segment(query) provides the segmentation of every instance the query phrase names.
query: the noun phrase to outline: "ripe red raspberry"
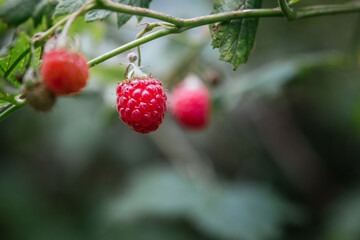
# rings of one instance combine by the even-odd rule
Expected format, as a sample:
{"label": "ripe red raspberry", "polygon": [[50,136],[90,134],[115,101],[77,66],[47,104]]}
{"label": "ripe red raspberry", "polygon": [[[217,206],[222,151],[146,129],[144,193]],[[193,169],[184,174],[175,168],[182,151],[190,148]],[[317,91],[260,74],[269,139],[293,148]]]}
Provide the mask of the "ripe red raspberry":
{"label": "ripe red raspberry", "polygon": [[80,54],[69,50],[63,49],[55,49],[50,50],[44,54],[43,61],[41,67],[41,74],[44,81],[48,89],[52,91],[55,95],[67,95],[79,93],[79,92],[86,84],[87,80],[89,76],[89,68],[86,61],[86,58]]}
{"label": "ripe red raspberry", "polygon": [[210,93],[206,86],[195,75],[191,75],[184,80],[184,81],[174,88],[171,95],[170,104],[170,109],[175,119],[183,126],[192,129],[200,129],[206,126],[208,123],[210,115],[211,102],[210,97]]}
{"label": "ripe red raspberry", "polygon": [[156,130],[163,121],[167,107],[166,103],[167,95],[162,86],[162,82],[149,76],[144,78],[136,78],[136,77],[126,81],[120,82],[117,88],[117,110],[120,114],[120,116],[123,121],[137,132],[142,133],[148,133]]}

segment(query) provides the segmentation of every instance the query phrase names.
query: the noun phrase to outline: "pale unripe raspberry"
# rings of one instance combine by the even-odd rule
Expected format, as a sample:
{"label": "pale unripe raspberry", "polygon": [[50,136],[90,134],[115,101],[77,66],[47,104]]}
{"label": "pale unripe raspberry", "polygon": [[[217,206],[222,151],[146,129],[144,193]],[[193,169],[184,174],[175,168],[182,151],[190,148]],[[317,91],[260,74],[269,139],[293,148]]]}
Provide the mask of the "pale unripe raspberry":
{"label": "pale unripe raspberry", "polygon": [[210,116],[211,104],[211,100],[210,93],[208,89],[201,81],[197,76],[193,75],[189,75],[186,79],[173,89],[171,94],[170,105],[170,109],[172,114],[177,121],[183,126],[187,128],[194,129],[202,129],[208,124]]}

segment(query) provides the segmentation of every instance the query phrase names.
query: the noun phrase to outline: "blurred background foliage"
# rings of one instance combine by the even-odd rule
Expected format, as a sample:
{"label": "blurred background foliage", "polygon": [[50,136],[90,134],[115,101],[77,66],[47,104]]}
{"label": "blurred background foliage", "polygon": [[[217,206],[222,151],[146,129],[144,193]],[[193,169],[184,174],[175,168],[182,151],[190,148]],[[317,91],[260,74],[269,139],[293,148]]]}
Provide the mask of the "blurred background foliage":
{"label": "blurred background foliage", "polygon": [[[283,239],[355,240],[360,238],[360,14],[333,15],[289,22],[281,18],[260,18],[255,46],[247,64],[233,72],[230,64],[218,61],[218,51],[211,48],[208,28],[204,27],[159,39],[141,46],[143,70],[162,80],[168,91],[189,73],[196,73],[209,85],[213,94],[213,109],[211,123],[205,131],[189,132],[179,127],[169,114],[157,132],[146,135],[137,134],[121,122],[115,108],[115,91],[117,82],[123,79],[126,53],[105,62],[91,69],[91,80],[82,95],[59,99],[51,113],[38,113],[26,106],[0,123],[0,238],[4,240],[79,239],[187,240],[196,239],[252,240]],[[135,17],[118,31],[115,17],[105,21],[86,24],[82,19],[77,20],[71,30],[80,40],[83,50],[90,59],[134,39],[139,30]],[[151,9],[186,18],[209,14],[212,9],[212,0],[178,1],[153,0]],[[29,34],[42,30],[47,26],[44,20],[35,30],[30,20],[21,27]],[[319,4],[324,2],[302,0],[299,5]],[[264,1],[263,7],[277,7],[275,1]],[[143,22],[150,22],[154,20],[144,18]],[[329,3],[346,2],[338,0]]]}

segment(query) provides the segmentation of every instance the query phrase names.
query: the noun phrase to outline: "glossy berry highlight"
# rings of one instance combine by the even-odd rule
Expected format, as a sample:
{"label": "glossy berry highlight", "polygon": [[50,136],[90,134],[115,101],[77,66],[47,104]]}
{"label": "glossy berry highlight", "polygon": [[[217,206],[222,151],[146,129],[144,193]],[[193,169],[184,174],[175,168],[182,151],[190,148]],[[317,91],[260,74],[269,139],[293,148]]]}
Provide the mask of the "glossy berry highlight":
{"label": "glossy berry highlight", "polygon": [[86,87],[87,80],[89,76],[89,68],[85,57],[79,53],[75,52],[65,49],[60,48],[58,49],[55,48],[50,50],[44,54],[43,60],[40,71],[43,79],[48,89],[56,95],[67,95],[76,94],[80,92],[82,88]]}
{"label": "glossy berry highlight", "polygon": [[167,98],[167,95],[163,88],[162,83],[157,79],[153,79],[151,76],[143,78],[138,78],[136,77],[126,81],[120,82],[117,88],[117,109],[123,122],[124,122],[134,130],[137,132],[146,134],[155,131],[160,125],[164,119],[167,108],[166,102]]}
{"label": "glossy berry highlight", "polygon": [[174,88],[171,94],[170,108],[171,112],[174,117],[183,127],[191,129],[201,129],[207,126],[210,117],[211,103],[211,98],[210,93],[208,89],[201,81],[196,75],[191,75],[184,80],[184,81]]}

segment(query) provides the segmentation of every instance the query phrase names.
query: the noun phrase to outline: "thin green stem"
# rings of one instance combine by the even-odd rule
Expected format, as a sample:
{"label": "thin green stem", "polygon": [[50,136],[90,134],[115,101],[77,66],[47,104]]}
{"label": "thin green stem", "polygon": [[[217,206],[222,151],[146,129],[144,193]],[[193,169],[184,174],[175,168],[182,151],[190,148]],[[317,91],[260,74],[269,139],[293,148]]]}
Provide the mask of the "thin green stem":
{"label": "thin green stem", "polygon": [[288,2],[286,1],[288,0],[278,0],[279,4],[283,14],[286,18],[286,19],[290,21],[296,19],[297,17],[296,12],[292,9],[290,7]]}
{"label": "thin green stem", "polygon": [[38,33],[38,37],[37,35],[34,39],[34,45],[37,49],[37,47],[41,47],[45,42],[47,40],[53,35],[55,31],[67,22],[67,21],[71,16],[72,15],[67,15],[67,16],[58,21],[58,22],[46,31],[41,33]]}
{"label": "thin green stem", "polygon": [[21,108],[26,105],[26,102],[21,103],[16,105],[12,104],[9,104],[9,107],[5,110],[0,113],[0,121],[1,121],[11,114],[13,112]]}
{"label": "thin green stem", "polygon": [[107,60],[113,57],[126,51],[146,43],[153,40],[170,34],[177,33],[187,30],[186,28],[182,29],[174,27],[168,28],[161,29],[148,35],[135,40],[130,42],[115,49],[96,58],[89,61],[88,64],[91,67],[98,65],[98,64]]}
{"label": "thin green stem", "polygon": [[273,9],[252,9],[226,12],[214,14],[183,20],[183,26],[190,27],[192,27],[191,28],[209,24],[225,21],[227,21],[240,18],[259,17],[279,17],[284,16],[279,8],[275,8]]}
{"label": "thin green stem", "polygon": [[138,58],[138,65],[140,68],[141,64],[141,53],[140,46],[137,46]]}
{"label": "thin green stem", "polygon": [[297,9],[296,11],[297,17],[298,19],[318,16],[322,16],[329,15],[347,13],[356,12],[360,11],[360,1],[355,2],[342,4],[330,5],[321,5],[303,8]]}
{"label": "thin green stem", "polygon": [[[162,26],[167,27],[174,27],[174,25],[166,22],[156,22],[154,23],[146,23],[145,22],[145,27],[138,35],[137,33],[136,39],[138,39],[140,38],[145,34],[151,31],[156,27]],[[141,64],[141,53],[140,46],[137,46],[138,56],[138,65],[140,68]],[[144,25],[144,24],[140,24],[140,25]]]}
{"label": "thin green stem", "polygon": [[136,7],[119,3],[114,2],[109,0],[99,0],[98,5],[100,9],[105,9],[110,10],[115,12],[119,12],[133,15],[142,16],[151,18],[156,19],[170,23],[171,23],[177,26],[183,26],[183,22],[182,24],[183,19],[152,10],[144,8]]}

